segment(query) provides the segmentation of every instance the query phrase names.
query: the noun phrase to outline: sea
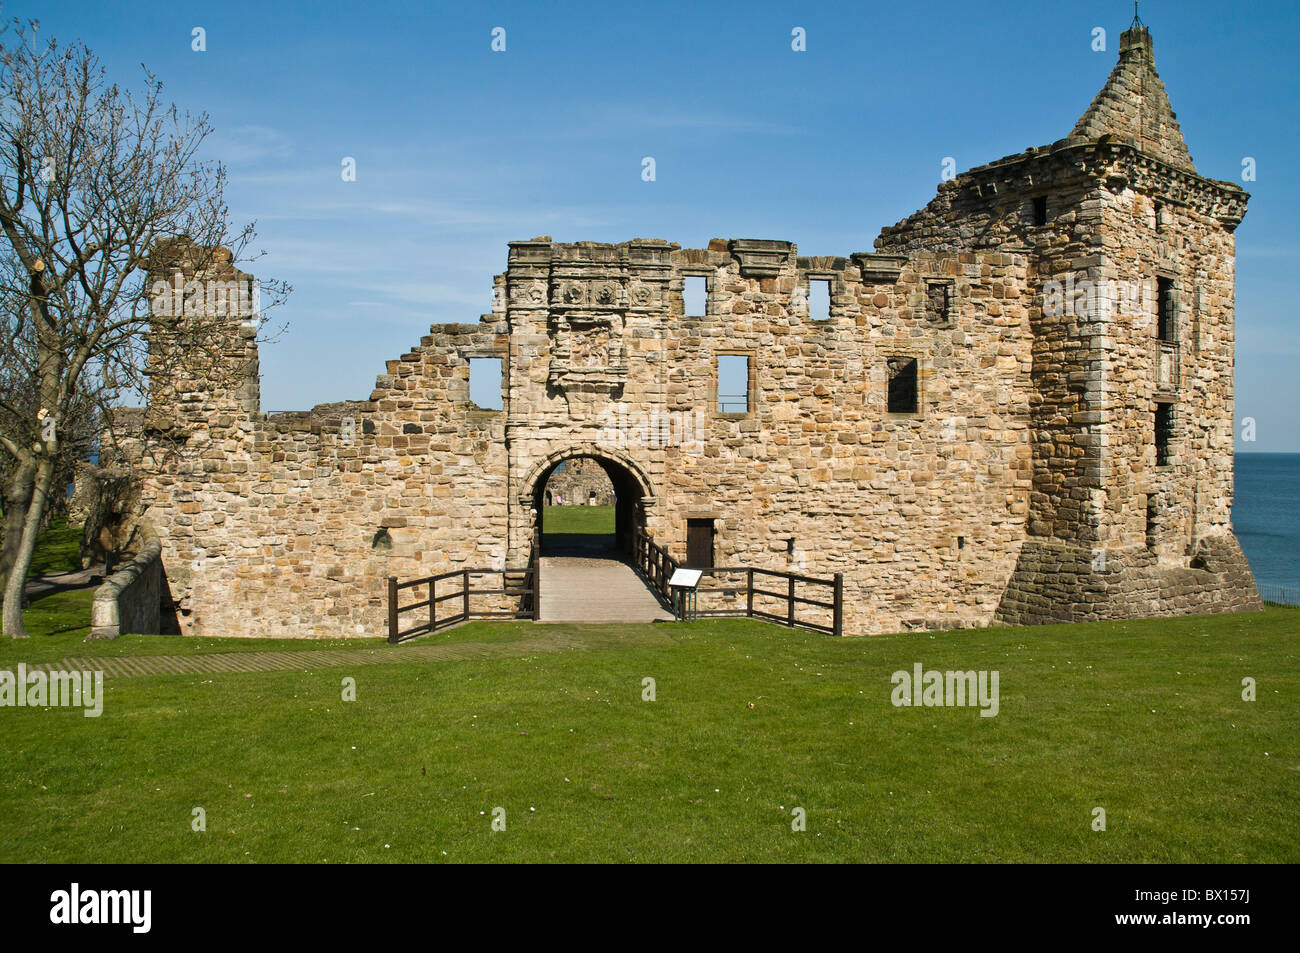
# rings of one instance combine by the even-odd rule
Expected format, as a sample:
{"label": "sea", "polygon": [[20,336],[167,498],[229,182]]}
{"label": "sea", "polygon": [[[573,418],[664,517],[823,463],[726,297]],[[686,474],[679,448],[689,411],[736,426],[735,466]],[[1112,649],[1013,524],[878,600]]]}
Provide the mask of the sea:
{"label": "sea", "polygon": [[1300,593],[1300,453],[1236,453],[1235,458],[1235,490],[1232,517],[1233,526],[1264,597],[1282,600],[1276,590],[1284,590],[1289,603]]}

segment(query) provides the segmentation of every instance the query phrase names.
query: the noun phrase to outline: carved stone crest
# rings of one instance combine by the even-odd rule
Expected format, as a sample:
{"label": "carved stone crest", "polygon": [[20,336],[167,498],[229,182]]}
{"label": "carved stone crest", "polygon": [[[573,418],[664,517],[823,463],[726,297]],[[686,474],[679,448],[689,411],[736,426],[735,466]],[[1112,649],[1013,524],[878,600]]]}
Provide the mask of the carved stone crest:
{"label": "carved stone crest", "polygon": [[547,383],[570,399],[579,394],[615,398],[620,395],[627,378],[627,362],[623,336],[624,322],[622,314],[616,311],[603,313],[587,312],[568,312],[552,313],[548,328],[552,341],[552,354]]}

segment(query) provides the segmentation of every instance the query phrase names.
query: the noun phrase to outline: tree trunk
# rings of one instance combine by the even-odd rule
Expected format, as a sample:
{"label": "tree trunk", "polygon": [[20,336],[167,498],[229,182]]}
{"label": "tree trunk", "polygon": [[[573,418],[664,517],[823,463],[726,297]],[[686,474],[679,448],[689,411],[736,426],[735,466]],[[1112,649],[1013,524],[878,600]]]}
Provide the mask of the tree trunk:
{"label": "tree trunk", "polygon": [[3,609],[3,634],[12,638],[24,638],[28,636],[22,621],[23,595],[27,576],[30,569],[40,526],[55,468],[53,458],[44,455],[37,463],[32,496],[24,518],[21,536],[14,562],[6,582]]}
{"label": "tree trunk", "polygon": [[33,493],[36,463],[34,459],[16,464],[4,491],[4,504],[5,514],[3,544],[0,554],[0,592],[4,588],[11,568],[15,562],[21,539],[23,526]]}

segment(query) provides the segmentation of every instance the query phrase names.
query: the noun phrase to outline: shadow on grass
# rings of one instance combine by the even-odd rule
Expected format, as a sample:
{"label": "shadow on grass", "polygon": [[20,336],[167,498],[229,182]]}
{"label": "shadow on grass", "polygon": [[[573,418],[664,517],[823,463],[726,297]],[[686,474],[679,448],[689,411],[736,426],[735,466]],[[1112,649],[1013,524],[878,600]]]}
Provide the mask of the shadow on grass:
{"label": "shadow on grass", "polygon": [[622,559],[615,542],[616,537],[612,534],[566,533],[547,533],[542,536],[542,556],[547,557],[577,557]]}
{"label": "shadow on grass", "polygon": [[94,585],[82,587],[68,587],[33,595],[23,613],[24,624],[29,634],[34,637],[78,633],[83,637],[89,634],[90,628],[91,606],[94,595]]}

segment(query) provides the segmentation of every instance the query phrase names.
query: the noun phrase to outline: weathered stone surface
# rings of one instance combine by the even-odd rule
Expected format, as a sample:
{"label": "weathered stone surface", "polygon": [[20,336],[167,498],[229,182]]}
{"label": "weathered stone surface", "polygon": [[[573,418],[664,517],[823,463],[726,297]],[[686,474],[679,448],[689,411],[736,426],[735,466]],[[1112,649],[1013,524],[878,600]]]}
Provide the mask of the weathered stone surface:
{"label": "weathered stone surface", "polygon": [[114,639],[121,634],[158,634],[161,630],[161,609],[163,602],[163,579],[160,540],[153,538],[144,543],[136,555],[97,589],[93,600],[90,639]]}

